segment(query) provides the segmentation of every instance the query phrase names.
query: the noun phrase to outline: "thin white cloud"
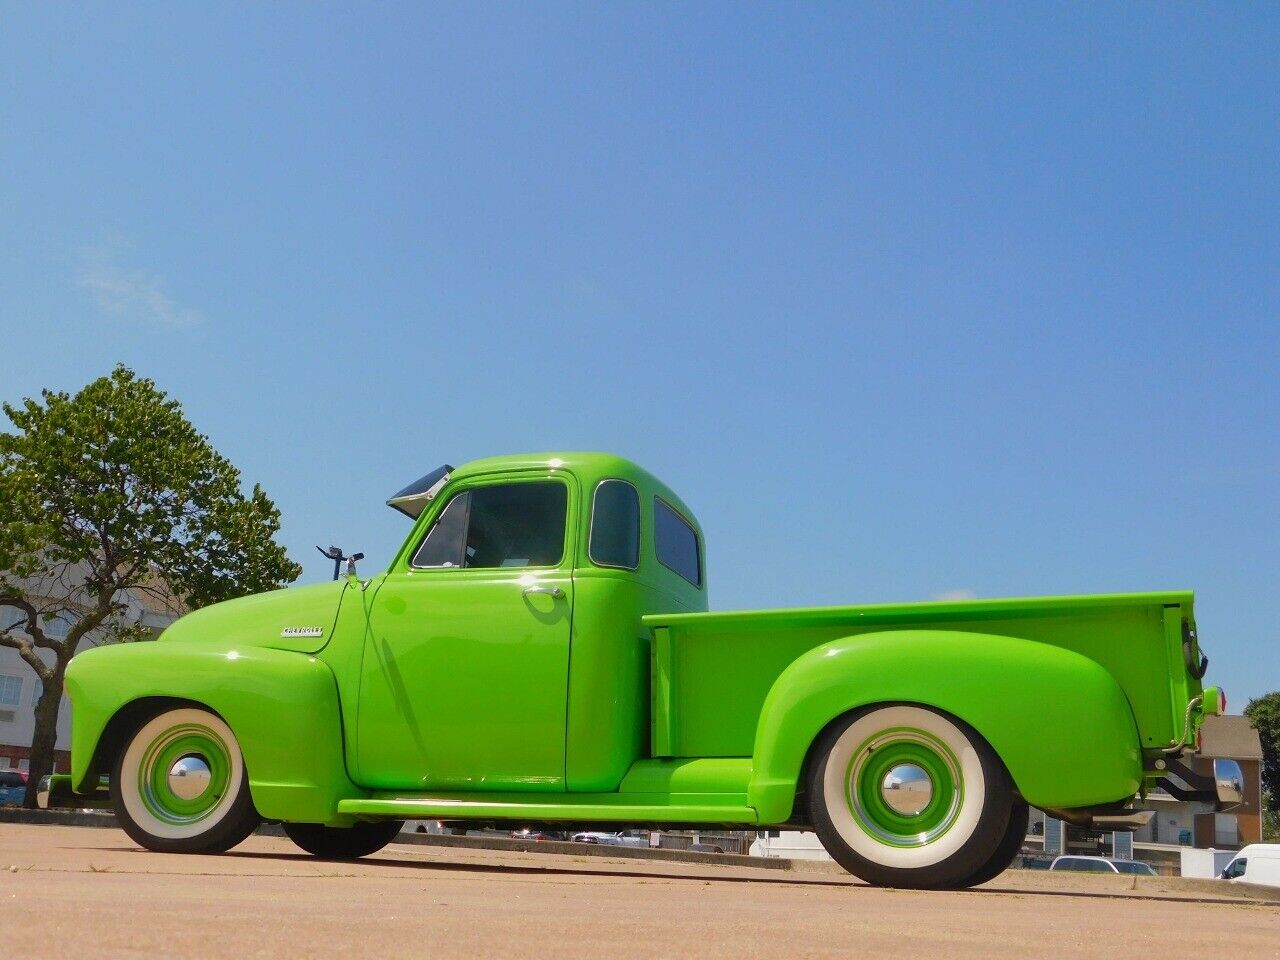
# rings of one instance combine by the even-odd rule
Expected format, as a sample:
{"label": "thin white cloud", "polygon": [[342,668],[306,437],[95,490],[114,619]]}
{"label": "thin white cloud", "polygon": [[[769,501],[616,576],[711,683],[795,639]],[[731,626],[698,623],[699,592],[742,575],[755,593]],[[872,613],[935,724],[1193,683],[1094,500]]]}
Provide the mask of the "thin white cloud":
{"label": "thin white cloud", "polygon": [[976,593],[972,589],[966,588],[959,588],[948,590],[934,595],[933,599],[939,601],[953,601],[970,600],[976,598]]}
{"label": "thin white cloud", "polygon": [[123,320],[171,329],[190,327],[202,321],[201,313],[177,302],[165,291],[163,278],[129,266],[124,261],[129,248],[122,240],[113,240],[83,249],[75,280],[77,285],[88,291],[97,307],[105,314]]}

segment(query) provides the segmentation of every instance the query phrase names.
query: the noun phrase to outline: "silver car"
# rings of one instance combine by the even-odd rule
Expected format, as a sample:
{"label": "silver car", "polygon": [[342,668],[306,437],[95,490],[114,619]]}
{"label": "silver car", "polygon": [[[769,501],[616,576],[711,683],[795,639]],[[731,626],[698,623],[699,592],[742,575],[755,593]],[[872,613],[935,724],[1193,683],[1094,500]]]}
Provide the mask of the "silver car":
{"label": "silver car", "polygon": [[1157,876],[1156,872],[1149,864],[1132,860],[1119,860],[1095,856],[1062,855],[1056,858],[1050,866],[1050,871],[1062,871]]}

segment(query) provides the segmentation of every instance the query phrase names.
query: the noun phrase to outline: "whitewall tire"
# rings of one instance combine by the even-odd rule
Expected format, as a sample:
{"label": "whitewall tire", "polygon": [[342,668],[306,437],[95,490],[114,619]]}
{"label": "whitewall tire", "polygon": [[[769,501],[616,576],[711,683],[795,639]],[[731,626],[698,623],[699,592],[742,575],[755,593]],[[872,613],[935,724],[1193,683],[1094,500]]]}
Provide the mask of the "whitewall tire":
{"label": "whitewall tire", "polygon": [[243,756],[231,728],[218,715],[198,707],[179,707],[150,718],[134,732],[119,755],[111,781],[112,803],[121,825],[133,840],[148,849],[164,852],[208,853],[226,851],[246,838],[261,821],[252,804]]}
{"label": "whitewall tire", "polygon": [[808,772],[807,789],[810,819],[825,848],[846,869],[870,883],[887,886],[927,888],[961,886],[991,861],[1008,829],[1014,798],[1009,775],[986,741],[964,722],[929,708],[908,704],[896,704],[864,709],[834,722],[817,740]]}

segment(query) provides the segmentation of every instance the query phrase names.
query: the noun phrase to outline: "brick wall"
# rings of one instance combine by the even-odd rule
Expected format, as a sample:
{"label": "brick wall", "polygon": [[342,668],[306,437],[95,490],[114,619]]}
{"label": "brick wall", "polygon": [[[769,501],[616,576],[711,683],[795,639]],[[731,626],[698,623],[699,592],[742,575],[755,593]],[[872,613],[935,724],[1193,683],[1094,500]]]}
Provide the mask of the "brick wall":
{"label": "brick wall", "polygon": [[[30,746],[24,746],[0,744],[0,769],[20,769],[20,761],[29,760],[30,756]],[[55,754],[55,773],[70,773],[70,751],[57,750]]]}

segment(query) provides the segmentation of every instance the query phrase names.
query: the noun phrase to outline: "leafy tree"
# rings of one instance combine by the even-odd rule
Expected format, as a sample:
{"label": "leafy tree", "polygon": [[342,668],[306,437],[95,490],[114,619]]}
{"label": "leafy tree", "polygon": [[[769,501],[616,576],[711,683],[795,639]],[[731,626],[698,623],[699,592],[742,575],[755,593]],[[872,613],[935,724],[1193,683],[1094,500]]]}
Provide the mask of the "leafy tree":
{"label": "leafy tree", "polygon": [[1262,798],[1263,808],[1261,812],[1261,841],[1273,843],[1280,840],[1280,813],[1277,809],[1277,802],[1271,792],[1264,789]]}
{"label": "leafy tree", "polygon": [[1280,690],[1249,701],[1243,712],[1259,735],[1263,754],[1262,767],[1263,788],[1268,795],[1263,805],[1272,812],[1280,811]]}
{"label": "leafy tree", "polygon": [[18,405],[2,404],[15,432],[0,432],[0,645],[13,647],[43,682],[37,705],[26,804],[32,806],[39,778],[52,770],[58,710],[66,667],[85,636],[110,641],[134,638],[123,619],[125,591],[166,594],[191,607],[281,586],[296,579],[301,570],[274,540],[279,528],[279,511],[258,485],[245,497],[239,473],[185,417],[178,403],[122,365],[107,376],[94,380],[74,395],[46,390]]}

